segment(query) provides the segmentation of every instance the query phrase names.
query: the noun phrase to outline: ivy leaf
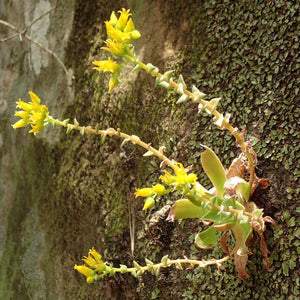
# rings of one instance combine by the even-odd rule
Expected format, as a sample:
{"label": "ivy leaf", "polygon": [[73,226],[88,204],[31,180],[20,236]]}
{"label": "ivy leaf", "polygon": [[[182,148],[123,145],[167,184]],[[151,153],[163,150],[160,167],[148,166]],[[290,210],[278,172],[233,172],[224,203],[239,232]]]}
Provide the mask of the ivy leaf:
{"label": "ivy leaf", "polygon": [[214,247],[219,241],[221,237],[222,233],[223,232],[218,231],[212,226],[207,229],[206,230],[199,233],[197,235],[195,239],[195,245],[200,248],[203,249],[208,249]]}
{"label": "ivy leaf", "polygon": [[225,193],[224,186],[224,184],[226,181],[226,175],[225,170],[221,162],[215,153],[208,147],[204,145],[202,145],[206,150],[202,153],[201,154],[201,161],[203,168],[205,172],[216,189],[218,195],[222,198]]}

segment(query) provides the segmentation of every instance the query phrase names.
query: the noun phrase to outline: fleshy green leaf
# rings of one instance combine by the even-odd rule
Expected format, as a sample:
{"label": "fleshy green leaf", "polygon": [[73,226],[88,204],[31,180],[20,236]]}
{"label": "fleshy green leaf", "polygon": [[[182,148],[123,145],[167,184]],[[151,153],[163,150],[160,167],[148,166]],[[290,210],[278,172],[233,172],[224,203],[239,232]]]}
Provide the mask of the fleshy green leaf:
{"label": "fleshy green leaf", "polygon": [[180,219],[195,218],[200,218],[204,215],[205,211],[199,206],[194,205],[192,202],[187,199],[180,199],[182,200],[177,200],[171,209],[169,213],[169,215],[167,219],[171,221],[174,220]]}
{"label": "fleshy green leaf", "polygon": [[202,219],[207,221],[211,221],[215,223],[215,225],[217,225],[235,221],[235,217],[229,212],[223,211],[221,211],[217,209],[212,209],[202,216]]}
{"label": "fleshy green leaf", "polygon": [[222,197],[225,193],[224,186],[223,188],[225,181],[226,183],[226,175],[225,170],[221,162],[215,153],[208,147],[204,145],[201,145],[206,149],[201,155],[201,161],[203,168],[205,172],[216,189],[218,195]]}
{"label": "fleshy green leaf", "polygon": [[237,187],[236,189],[236,193],[239,198],[243,201],[244,200],[248,201],[249,200],[250,192],[251,191],[249,183],[245,181],[246,182],[240,182]]}
{"label": "fleshy green leaf", "polygon": [[197,234],[195,241],[196,246],[202,249],[208,249],[214,247],[219,241],[221,237],[222,233],[223,232],[218,231],[212,226],[207,229]]}

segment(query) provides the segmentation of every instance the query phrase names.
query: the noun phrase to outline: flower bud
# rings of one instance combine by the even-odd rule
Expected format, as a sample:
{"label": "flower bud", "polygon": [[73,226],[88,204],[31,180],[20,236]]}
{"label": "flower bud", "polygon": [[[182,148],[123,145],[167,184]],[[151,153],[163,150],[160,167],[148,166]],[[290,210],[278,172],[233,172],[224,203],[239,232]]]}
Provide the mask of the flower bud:
{"label": "flower bud", "polygon": [[144,210],[151,208],[153,205],[154,207],[155,202],[154,198],[150,197],[148,197],[145,202],[143,209]]}
{"label": "flower bud", "polygon": [[109,83],[109,92],[111,92],[118,84],[119,83],[118,79],[114,76],[110,78]]}

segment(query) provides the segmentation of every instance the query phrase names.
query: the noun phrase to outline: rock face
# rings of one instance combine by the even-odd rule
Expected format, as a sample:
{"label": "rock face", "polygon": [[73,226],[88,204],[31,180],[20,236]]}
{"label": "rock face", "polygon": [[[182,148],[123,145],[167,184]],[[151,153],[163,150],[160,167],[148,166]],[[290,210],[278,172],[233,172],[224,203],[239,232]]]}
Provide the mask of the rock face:
{"label": "rock face", "polygon": [[[21,98],[26,102],[29,98],[28,91],[32,90],[40,96],[54,114],[61,117],[65,106],[72,101],[73,93],[70,85],[72,70],[67,74],[53,55],[24,37],[16,37],[0,44],[1,61],[0,84],[0,112],[1,116],[0,145],[1,149],[0,186],[0,244],[1,270],[0,299],[57,299],[59,294],[55,286],[55,282],[53,273],[54,267],[50,252],[51,248],[47,243],[47,228],[42,226],[42,218],[40,212],[40,201],[47,201],[47,194],[50,188],[49,184],[51,176],[47,179],[43,175],[42,161],[47,161],[47,157],[40,155],[44,150],[39,154],[37,149],[44,143],[51,148],[58,142],[59,136],[51,131],[46,131],[35,139],[26,130],[16,131],[12,130],[11,124],[15,122],[14,112],[17,99]],[[65,55],[65,51],[72,27],[74,12],[74,1],[64,1],[48,14],[37,20],[41,16],[55,6],[55,1],[32,1],[1,1],[0,19],[9,23],[21,30],[28,28],[26,34],[46,48],[54,52],[57,57],[63,59]],[[16,33],[16,32],[0,24],[0,31],[1,40]]]}
{"label": "rock face", "polygon": [[[233,3],[229,1],[126,1],[95,1],[75,0],[59,1],[55,9],[32,24],[34,20],[55,6],[56,1],[16,1],[2,0],[0,4],[0,20],[6,21],[22,30],[30,25],[26,34],[51,51],[47,51],[24,38],[19,37],[0,43],[0,256],[0,299],[169,299],[296,299],[299,295],[299,189],[296,184],[299,179],[299,87],[297,81],[299,77],[299,5],[287,0],[269,2],[267,7],[264,1]],[[142,158],[143,151],[128,144],[120,149],[120,140],[107,138],[105,142],[97,137],[72,132],[68,135],[61,129],[48,127],[35,137],[28,133],[28,129],[13,130],[15,103],[18,99],[29,100],[28,91],[33,90],[48,107],[51,115],[61,119],[76,117],[80,125],[121,128],[125,132],[139,136],[156,147],[165,145],[168,156],[187,164],[194,164],[193,168],[205,186],[209,184],[198,163],[202,149],[200,144],[206,144],[218,153],[224,165],[228,166],[238,152],[231,137],[213,126],[209,117],[197,115],[197,108],[191,103],[175,105],[177,97],[161,88],[154,88],[153,78],[143,73],[122,73],[123,82],[111,94],[107,94],[108,78],[92,70],[91,63],[94,59],[103,59],[107,57],[100,48],[105,40],[105,27],[103,22],[109,18],[111,11],[117,11],[124,7],[132,9],[135,26],[143,35],[135,44],[140,59],[146,63],[151,62],[162,70],[175,69],[176,74],[182,74],[190,87],[193,83],[211,97],[222,97],[222,111],[232,113],[232,123],[241,128],[247,126],[247,136],[252,141],[259,160],[257,175],[271,179],[270,187],[254,195],[256,203],[278,222],[278,228],[268,228],[265,238],[271,253],[272,273],[263,266],[259,247],[252,244],[247,271],[250,276],[248,280],[239,282],[232,262],[226,263],[219,277],[215,268],[198,269],[182,272],[174,269],[164,270],[157,280],[152,274],[145,274],[138,280],[131,276],[114,276],[90,285],[72,268],[94,246],[108,262],[131,265],[133,259],[143,265],[145,257],[158,262],[166,253],[175,258],[184,255],[198,257],[222,257],[222,250],[218,247],[212,252],[198,251],[191,243],[191,235],[199,230],[198,221],[187,221],[183,224],[167,225],[162,218],[148,231],[150,216],[141,211],[143,203],[132,196],[136,187],[144,187],[158,181],[159,174],[159,161],[149,158]],[[14,31],[0,23],[0,39],[10,36]],[[55,56],[65,64],[65,69]]]}

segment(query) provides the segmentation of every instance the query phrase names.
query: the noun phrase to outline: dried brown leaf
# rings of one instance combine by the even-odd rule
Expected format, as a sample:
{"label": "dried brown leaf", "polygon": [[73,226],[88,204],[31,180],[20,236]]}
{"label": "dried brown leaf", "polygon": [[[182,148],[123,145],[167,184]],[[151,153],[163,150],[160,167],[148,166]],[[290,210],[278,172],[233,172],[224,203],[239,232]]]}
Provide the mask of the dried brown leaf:
{"label": "dried brown leaf", "polygon": [[225,253],[231,258],[232,258],[231,251],[228,246],[227,243],[227,232],[225,232],[222,236],[220,240],[220,243],[222,248],[224,252]]}
{"label": "dried brown leaf", "polygon": [[231,164],[229,168],[226,172],[226,175],[227,179],[237,176],[237,177],[244,178],[245,176],[245,158],[243,154],[242,154],[238,156],[240,157],[234,159]]}
{"label": "dried brown leaf", "polygon": [[238,272],[238,276],[240,280],[243,280],[248,278],[249,276],[247,272],[246,271],[246,266],[248,258],[248,255],[238,255],[237,252],[234,256],[234,259],[236,267]]}
{"label": "dried brown leaf", "polygon": [[263,262],[265,266],[266,266],[268,271],[271,272],[272,270],[270,268],[270,264],[271,266],[269,259],[268,255],[269,255],[270,252],[269,251],[267,247],[267,244],[264,238],[263,234],[261,234],[260,237],[260,248],[262,252],[262,254],[264,257]]}

